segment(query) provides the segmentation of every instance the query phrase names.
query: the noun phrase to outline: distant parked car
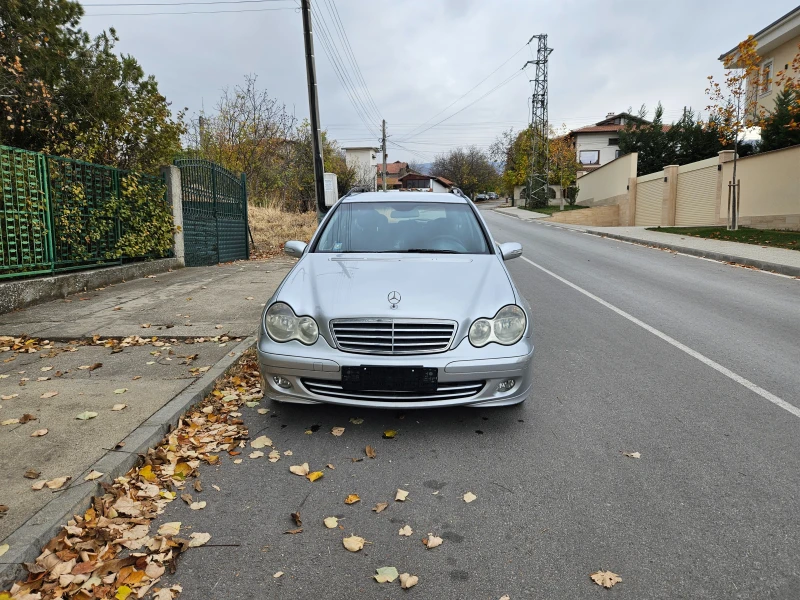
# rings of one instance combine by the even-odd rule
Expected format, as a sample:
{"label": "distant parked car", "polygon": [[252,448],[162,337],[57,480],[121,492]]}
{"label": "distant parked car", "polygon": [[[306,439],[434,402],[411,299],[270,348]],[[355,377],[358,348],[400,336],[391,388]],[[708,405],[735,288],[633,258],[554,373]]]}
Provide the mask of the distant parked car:
{"label": "distant parked car", "polygon": [[485,193],[478,193],[475,198],[475,202],[484,201],[488,200],[489,198],[487,194]]}
{"label": "distant parked car", "polygon": [[488,194],[488,198],[491,200],[495,200],[499,198],[498,194],[495,192],[489,192]]}

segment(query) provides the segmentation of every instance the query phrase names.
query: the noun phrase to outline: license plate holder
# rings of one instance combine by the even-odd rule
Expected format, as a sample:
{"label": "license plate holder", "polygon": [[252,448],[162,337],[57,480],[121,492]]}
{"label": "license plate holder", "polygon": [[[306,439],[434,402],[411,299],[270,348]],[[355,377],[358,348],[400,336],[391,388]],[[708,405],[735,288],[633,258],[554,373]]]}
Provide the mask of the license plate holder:
{"label": "license plate holder", "polygon": [[378,366],[362,365],[357,367],[347,366],[342,367],[342,386],[345,391],[371,391],[426,392],[435,391],[438,385],[438,369],[419,366],[402,367],[396,366]]}

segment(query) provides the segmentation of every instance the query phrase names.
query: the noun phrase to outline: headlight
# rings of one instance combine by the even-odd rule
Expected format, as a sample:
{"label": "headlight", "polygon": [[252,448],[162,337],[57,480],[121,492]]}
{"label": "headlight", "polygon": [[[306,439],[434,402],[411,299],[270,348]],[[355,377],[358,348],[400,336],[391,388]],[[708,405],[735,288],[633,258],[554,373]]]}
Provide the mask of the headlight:
{"label": "headlight", "polygon": [[475,347],[482,347],[492,342],[496,342],[502,345],[512,345],[521,339],[526,327],[526,317],[524,312],[518,305],[507,305],[499,310],[493,319],[482,318],[475,321],[470,328],[468,339]]}
{"label": "headlight", "polygon": [[293,340],[297,340],[306,345],[310,345],[316,342],[319,333],[317,324],[314,319],[308,316],[297,317],[291,307],[284,303],[279,302],[272,305],[266,312],[264,322],[266,331],[274,341],[283,343]]}

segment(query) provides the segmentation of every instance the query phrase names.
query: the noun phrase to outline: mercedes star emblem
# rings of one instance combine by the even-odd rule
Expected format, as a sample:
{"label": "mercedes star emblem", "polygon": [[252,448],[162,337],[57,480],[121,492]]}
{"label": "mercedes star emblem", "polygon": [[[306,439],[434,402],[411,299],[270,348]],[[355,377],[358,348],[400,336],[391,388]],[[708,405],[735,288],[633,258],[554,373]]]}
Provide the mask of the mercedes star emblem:
{"label": "mercedes star emblem", "polygon": [[391,291],[388,296],[388,300],[390,304],[392,309],[395,309],[401,300],[401,296],[399,292],[395,291]]}

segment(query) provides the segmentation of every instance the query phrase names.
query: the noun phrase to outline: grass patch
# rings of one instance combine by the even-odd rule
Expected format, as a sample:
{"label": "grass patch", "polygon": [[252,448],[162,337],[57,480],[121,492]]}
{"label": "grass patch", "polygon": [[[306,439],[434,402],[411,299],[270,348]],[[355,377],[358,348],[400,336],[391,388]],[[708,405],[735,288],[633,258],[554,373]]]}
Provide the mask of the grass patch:
{"label": "grass patch", "polygon": [[746,228],[740,228],[736,231],[729,231],[724,227],[654,227],[647,230],[711,239],[744,243],[766,247],[771,247],[800,250],[800,232],[792,231]]}
{"label": "grass patch", "polygon": [[[560,206],[550,206],[539,208],[527,208],[523,205],[518,207],[520,208],[543,214],[552,215],[561,212]],[[575,210],[588,208],[590,207],[576,205],[572,205],[564,204],[564,211]]]}
{"label": "grass patch", "polygon": [[303,213],[286,212],[276,208],[249,206],[248,216],[250,228],[257,248],[257,255],[266,257],[280,254],[286,241],[295,240],[309,242],[317,227],[317,216],[315,210]]}

